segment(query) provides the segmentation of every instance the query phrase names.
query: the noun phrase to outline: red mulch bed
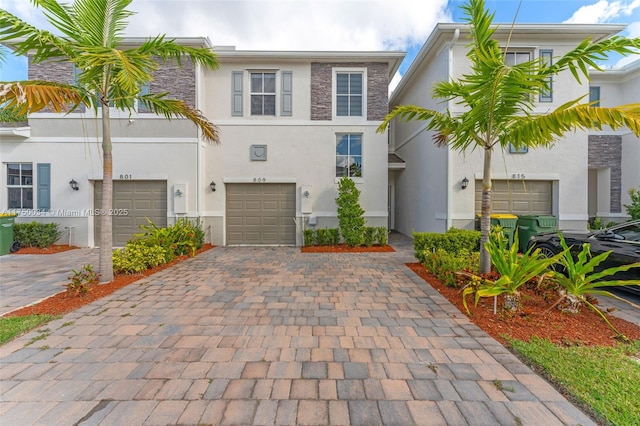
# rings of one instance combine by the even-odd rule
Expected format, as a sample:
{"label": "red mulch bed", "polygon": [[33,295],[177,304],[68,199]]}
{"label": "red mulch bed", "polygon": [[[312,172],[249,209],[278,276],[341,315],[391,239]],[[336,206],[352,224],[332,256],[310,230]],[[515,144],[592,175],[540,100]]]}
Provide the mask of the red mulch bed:
{"label": "red mulch bed", "polygon": [[[108,295],[132,283],[183,261],[189,258],[189,256],[178,256],[171,262],[146,271],[140,274],[130,274],[116,275],[113,281],[103,284],[92,284],[88,293],[76,295],[75,293],[64,291],[37,303],[31,306],[24,307],[6,314],[5,317],[13,317],[40,314],[59,315],[67,313]],[[214,247],[210,244],[206,244],[195,253],[197,255]]]}
{"label": "red mulch bed", "polygon": [[76,249],[80,248],[79,247],[67,245],[53,245],[46,248],[30,247],[23,247],[11,254],[34,254],[43,255],[54,254]]}
{"label": "red mulch bed", "polygon": [[330,245],[322,246],[318,245],[301,247],[301,252],[306,253],[353,253],[376,252],[396,252],[391,246],[387,245],[382,246],[376,245],[370,247],[362,246],[358,246],[352,247],[345,244],[341,244],[337,245]]}
{"label": "red mulch bed", "polygon": [[[467,303],[471,312],[469,317],[471,321],[498,341],[505,343],[509,339],[528,341],[533,337],[543,338],[559,344],[570,345],[591,345],[612,346],[620,342],[615,333],[600,316],[584,306],[578,314],[564,313],[555,308],[546,311],[558,299],[557,292],[538,290],[531,288],[524,288],[521,292],[521,308],[514,313],[501,310],[502,300],[499,296],[497,314],[493,314],[493,298],[482,298],[474,308],[473,296],[468,296]],[[419,263],[407,263],[408,267],[421,277],[465,314],[466,311],[462,303],[462,289],[445,286]],[[640,339],[640,327],[609,314],[608,319],[623,335],[632,340]]]}

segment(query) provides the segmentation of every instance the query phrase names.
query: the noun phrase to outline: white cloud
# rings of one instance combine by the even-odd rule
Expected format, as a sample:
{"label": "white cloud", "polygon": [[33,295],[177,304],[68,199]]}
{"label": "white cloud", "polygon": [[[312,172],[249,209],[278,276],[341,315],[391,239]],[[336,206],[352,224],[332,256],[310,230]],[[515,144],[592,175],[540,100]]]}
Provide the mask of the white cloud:
{"label": "white cloud", "polygon": [[596,3],[580,7],[569,19],[564,22],[569,23],[597,23],[610,22],[617,18],[628,17],[633,13],[635,9],[640,8],[640,0],[626,1],[617,1],[601,0]]}
{"label": "white cloud", "polygon": [[412,0],[206,0],[139,0],[132,3],[132,9],[139,13],[132,18],[129,29],[131,35],[142,36],[164,33],[170,36],[208,36],[215,45],[235,45],[238,49],[273,50],[365,50],[404,49],[412,44],[424,42],[437,22],[451,21],[446,0],[435,0],[416,2]]}

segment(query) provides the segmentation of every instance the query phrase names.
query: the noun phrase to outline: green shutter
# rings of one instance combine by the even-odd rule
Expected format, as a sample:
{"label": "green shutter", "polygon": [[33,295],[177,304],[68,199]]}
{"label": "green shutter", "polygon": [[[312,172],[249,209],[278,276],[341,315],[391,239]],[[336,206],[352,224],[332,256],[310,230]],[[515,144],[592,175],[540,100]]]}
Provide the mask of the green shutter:
{"label": "green shutter", "polygon": [[51,207],[50,192],[51,192],[50,183],[51,182],[50,169],[51,168],[49,163],[37,163],[37,209],[44,211],[49,211]]}
{"label": "green shutter", "polygon": [[281,116],[292,116],[292,71],[286,71],[282,73],[282,89]]}
{"label": "green shutter", "polygon": [[232,116],[243,116],[243,71],[232,71]]}

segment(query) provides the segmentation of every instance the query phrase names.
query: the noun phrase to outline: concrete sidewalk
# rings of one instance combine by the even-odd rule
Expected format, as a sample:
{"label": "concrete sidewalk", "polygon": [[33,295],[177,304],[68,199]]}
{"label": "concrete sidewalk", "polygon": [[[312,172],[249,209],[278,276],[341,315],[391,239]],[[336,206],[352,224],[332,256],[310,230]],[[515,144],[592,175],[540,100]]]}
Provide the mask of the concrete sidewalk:
{"label": "concrete sidewalk", "polygon": [[0,348],[0,425],[58,424],[149,425],[186,424],[321,424],[528,425],[595,424],[556,390],[473,324],[444,298],[404,265],[413,259],[410,239],[394,234],[395,253],[337,254],[303,254],[296,248],[219,247],[131,285],[63,317]]}

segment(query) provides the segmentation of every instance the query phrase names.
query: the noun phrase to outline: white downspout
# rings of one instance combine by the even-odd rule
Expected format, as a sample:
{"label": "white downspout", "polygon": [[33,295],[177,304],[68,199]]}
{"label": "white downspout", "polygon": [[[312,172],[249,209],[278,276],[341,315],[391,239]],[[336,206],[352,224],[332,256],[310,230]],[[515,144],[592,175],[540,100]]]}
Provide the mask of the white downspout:
{"label": "white downspout", "polygon": [[[199,222],[202,215],[201,197],[200,193],[203,189],[201,185],[201,130],[196,126],[196,164],[196,191],[195,189],[196,197],[196,218]],[[202,88],[200,87],[201,81],[201,66],[199,63],[195,63],[195,74],[196,96],[196,109],[201,111],[201,106]]]}
{"label": "white downspout", "polygon": [[[454,190],[453,192],[452,184],[454,180],[452,168],[452,154],[450,146],[447,144],[447,183],[446,181],[447,189],[447,202],[446,231],[452,227],[453,203],[452,199]],[[452,74],[453,64],[453,46],[458,40],[460,33],[460,29],[456,28],[452,39],[448,46],[448,62],[447,77],[450,82],[453,78]],[[450,101],[448,103],[450,106]]]}

